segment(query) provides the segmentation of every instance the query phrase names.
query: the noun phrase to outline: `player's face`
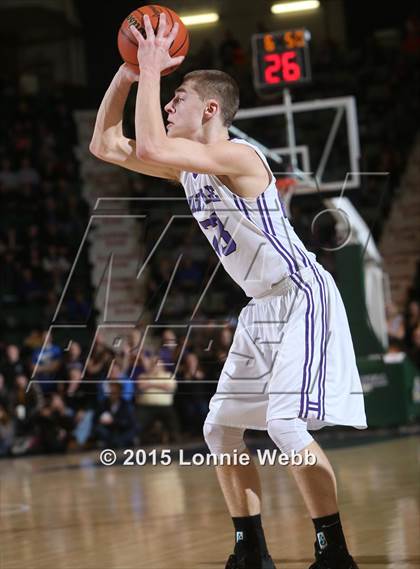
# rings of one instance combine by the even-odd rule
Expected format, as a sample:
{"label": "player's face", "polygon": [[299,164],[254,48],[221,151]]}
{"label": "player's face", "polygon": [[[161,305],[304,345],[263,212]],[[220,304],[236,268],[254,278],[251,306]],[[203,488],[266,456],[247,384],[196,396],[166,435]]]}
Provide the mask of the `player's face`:
{"label": "player's face", "polygon": [[190,83],[183,83],[175,92],[174,96],[170,102],[164,108],[165,112],[168,113],[167,122],[167,133],[168,137],[180,137],[192,139],[196,138],[202,132],[202,121],[205,104],[194,89]]}

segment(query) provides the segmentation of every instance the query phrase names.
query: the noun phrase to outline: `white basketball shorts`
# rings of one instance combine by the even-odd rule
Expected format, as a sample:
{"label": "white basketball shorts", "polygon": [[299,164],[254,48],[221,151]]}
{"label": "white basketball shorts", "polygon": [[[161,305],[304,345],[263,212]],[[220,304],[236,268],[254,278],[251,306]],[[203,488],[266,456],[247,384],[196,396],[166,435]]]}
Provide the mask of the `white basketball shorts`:
{"label": "white basketball shorts", "polygon": [[367,427],[361,384],[346,313],[341,297],[333,278],[320,264],[316,263],[283,281],[267,296],[258,299],[254,298],[241,310],[233,340],[219,380],[217,391],[211,400],[207,422],[241,428],[265,430],[269,420],[276,419],[301,418],[307,422],[308,429],[317,429],[327,425],[347,425],[362,429]]}

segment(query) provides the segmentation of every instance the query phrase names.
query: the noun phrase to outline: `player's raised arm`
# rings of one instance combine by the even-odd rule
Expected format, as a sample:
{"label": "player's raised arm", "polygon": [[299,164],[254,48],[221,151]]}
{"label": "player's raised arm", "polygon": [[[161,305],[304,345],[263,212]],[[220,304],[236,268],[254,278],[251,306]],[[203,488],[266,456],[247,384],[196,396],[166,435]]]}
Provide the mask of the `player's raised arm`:
{"label": "player's raised arm", "polygon": [[[146,38],[132,25],[131,30],[138,43],[138,58],[141,71],[139,80],[135,116],[137,157],[149,163],[171,167],[181,171],[197,172],[220,175],[255,176],[255,167],[262,168],[256,153],[247,147],[231,144],[228,139],[228,133],[225,127],[223,134],[218,133],[209,144],[190,138],[195,134],[189,123],[189,138],[174,133],[173,125],[169,125],[168,136],[166,133],[160,105],[160,82],[161,72],[180,63],[184,57],[170,57],[169,49],[177,34],[179,24],[175,24],[168,35],[165,14],[161,13],[158,32],[155,34],[148,16],[144,15],[144,24],[146,32]],[[191,116],[196,116],[200,122],[196,130],[202,127],[201,121],[208,121],[221,111],[218,100],[211,100],[195,104],[191,99],[194,95],[181,89],[183,97],[177,95],[177,111],[172,115],[168,104],[165,109],[170,115],[169,119],[180,117],[184,124],[191,122]],[[188,110],[183,110],[182,101],[187,98]],[[197,108],[201,103],[203,108]]]}
{"label": "player's raised arm", "polygon": [[93,135],[89,148],[92,153],[100,159],[143,174],[174,180],[179,180],[179,173],[175,168],[147,163],[137,156],[135,141],[124,136],[122,126],[124,108],[132,83],[138,80],[138,76],[124,63],[114,77],[101,103],[97,116]]}

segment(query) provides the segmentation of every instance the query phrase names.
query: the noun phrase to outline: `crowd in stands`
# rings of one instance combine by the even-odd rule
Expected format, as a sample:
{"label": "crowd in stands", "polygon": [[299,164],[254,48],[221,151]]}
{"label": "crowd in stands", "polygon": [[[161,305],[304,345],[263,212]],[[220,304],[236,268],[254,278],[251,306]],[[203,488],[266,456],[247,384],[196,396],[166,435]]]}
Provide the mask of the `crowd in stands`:
{"label": "crowd in stands", "polygon": [[[173,260],[183,254],[176,277],[176,297],[167,303],[166,328],[150,345],[142,346],[144,329],[140,326],[122,339],[119,348],[113,347],[98,333],[91,351],[90,343],[72,340],[66,348],[48,332],[89,216],[88,208],[81,196],[81,184],[75,152],[77,137],[72,112],[61,93],[24,95],[7,83],[1,85],[0,116],[0,351],[0,456],[55,452],[94,445],[121,447],[153,441],[175,442],[200,435],[209,402],[229,349],[239,311],[247,299],[222,269],[216,272],[217,260],[196,225],[182,228],[178,236],[152,264],[147,287],[148,310],[157,310],[170,279]],[[404,156],[419,125],[419,49],[406,37],[399,46],[389,49],[370,42],[362,51],[341,53],[331,42],[317,48],[313,60],[314,81],[304,93],[304,98],[355,94],[359,111],[363,171],[389,170],[385,194],[376,179],[363,180],[361,191],[350,195],[378,238],[404,166]],[[208,40],[186,61],[182,74],[193,68],[222,68],[239,80],[243,107],[265,104],[252,87],[250,54],[229,31],[217,50]],[[391,305],[387,306],[391,348],[403,350],[420,366],[420,278],[409,293],[404,314]],[[333,222],[311,232],[312,217],[323,205],[318,196],[292,201],[291,218],[299,236],[334,275],[334,255],[323,246],[334,244]],[[81,266],[60,306],[59,321],[87,324],[91,331],[95,325],[88,259],[82,255]],[[187,341],[175,324],[197,309],[201,283],[212,277],[212,285],[200,315],[206,327]],[[149,179],[133,175],[133,195],[149,195]],[[167,99],[181,78],[175,73],[165,80],[163,98]],[[176,204],[170,212],[163,204],[152,212],[162,223],[176,212]],[[159,231],[159,224],[150,223],[148,238],[152,244]],[[159,182],[153,180],[153,196],[159,192]],[[268,131],[263,134],[268,142],[276,133]],[[187,213],[186,204],[182,202],[180,213]]]}
{"label": "crowd in stands", "polygon": [[[48,325],[55,311],[67,276],[74,259],[89,216],[88,207],[81,197],[79,176],[74,151],[76,140],[76,130],[72,113],[59,93],[30,96],[23,94],[7,83],[1,91],[0,110],[0,300],[1,309],[0,324],[2,332],[18,338],[34,325]],[[82,259],[86,269],[80,271],[63,303],[62,316],[74,321],[88,316],[90,291],[89,284],[89,270],[86,259]]]}
{"label": "crowd in stands", "polygon": [[416,287],[409,293],[407,302],[403,311],[399,311],[397,307],[391,301],[387,307],[387,321],[389,346],[388,351],[391,353],[398,353],[403,352],[407,353],[420,370],[420,280],[417,276],[416,283]]}
{"label": "crowd in stands", "polygon": [[164,329],[158,341],[143,342],[143,329],[137,328],[119,339],[118,348],[111,348],[101,333],[96,334],[93,345],[84,348],[73,339],[65,350],[55,343],[50,331],[39,334],[39,347],[24,344],[22,348],[14,344],[5,345],[0,358],[0,456],[60,452],[69,449],[80,449],[101,446],[116,448],[153,442],[169,443],[200,436],[210,397],[213,393],[232,339],[233,328],[226,326],[222,330],[210,324],[192,339],[188,340],[185,334],[176,334],[172,328]]}

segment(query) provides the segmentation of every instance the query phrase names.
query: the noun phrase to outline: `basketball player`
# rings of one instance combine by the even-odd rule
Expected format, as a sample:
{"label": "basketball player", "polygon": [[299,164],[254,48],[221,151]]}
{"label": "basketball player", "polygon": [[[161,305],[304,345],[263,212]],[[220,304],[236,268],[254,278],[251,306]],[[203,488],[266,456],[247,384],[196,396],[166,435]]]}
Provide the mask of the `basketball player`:
{"label": "basketball player", "polygon": [[[289,466],[315,527],[315,560],[311,569],[358,569],[348,551],[339,516],[334,472],[326,456],[307,430],[335,424],[366,428],[366,422],[361,387],[345,310],[339,293],[331,276],[305,248],[285,216],[278,198],[274,177],[263,154],[250,144],[238,139],[229,140],[228,129],[239,106],[238,88],[234,80],[224,72],[213,70],[195,71],[188,74],[165,109],[167,116],[166,132],[160,106],[160,75],[162,70],[180,63],[181,57],[170,58],[168,50],[177,32],[176,27],[166,37],[166,21],[162,13],[156,36],[149,19],[145,17],[146,38],[132,28],[139,45],[138,54],[141,72],[138,77],[124,65],[117,72],[100,106],[90,147],[91,152],[101,159],[144,174],[179,181],[184,189],[193,214],[226,270],[252,300],[241,310],[235,335],[204,425],[205,439],[212,453],[247,452],[242,438],[246,428],[266,430],[280,449],[289,455],[309,450],[318,459],[315,465]],[[235,529],[235,547],[225,569],[276,569],[267,549],[260,516],[261,490],[256,468],[252,460],[248,466],[216,466],[217,474]],[[127,139],[122,132],[122,115],[127,96],[133,81],[139,81],[135,114],[136,140]]]}

